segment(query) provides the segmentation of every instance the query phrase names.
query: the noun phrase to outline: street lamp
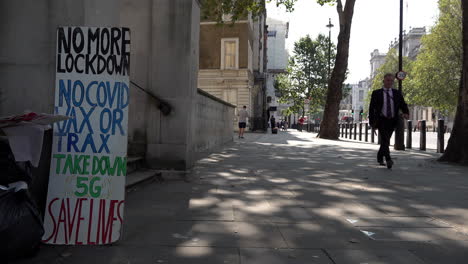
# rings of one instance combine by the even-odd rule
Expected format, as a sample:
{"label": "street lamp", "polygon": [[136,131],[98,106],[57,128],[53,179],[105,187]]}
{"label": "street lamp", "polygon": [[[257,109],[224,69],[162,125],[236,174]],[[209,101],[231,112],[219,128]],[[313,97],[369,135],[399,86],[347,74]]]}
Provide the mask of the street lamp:
{"label": "street lamp", "polygon": [[331,59],[331,29],[334,25],[331,22],[331,18],[329,18],[329,24],[325,26],[329,28],[329,37],[328,54],[328,77],[330,78]]}
{"label": "street lamp", "polygon": [[[395,134],[395,142],[394,149],[397,150],[405,150],[404,139],[404,122],[402,118],[403,117],[398,116],[398,120],[396,129]],[[403,64],[403,56],[402,52],[403,50],[403,0],[400,0],[400,17],[399,22],[400,26],[399,33],[399,72],[402,72]],[[402,91],[402,81],[399,77],[398,82],[399,86],[398,88],[401,93]]]}

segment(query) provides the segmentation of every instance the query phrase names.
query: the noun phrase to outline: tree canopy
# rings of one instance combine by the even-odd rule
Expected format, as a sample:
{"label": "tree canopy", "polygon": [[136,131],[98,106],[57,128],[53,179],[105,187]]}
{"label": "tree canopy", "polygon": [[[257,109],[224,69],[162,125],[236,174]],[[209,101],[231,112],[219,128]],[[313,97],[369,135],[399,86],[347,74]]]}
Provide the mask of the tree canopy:
{"label": "tree canopy", "polygon": [[[295,3],[299,0],[235,0],[237,1],[229,0],[202,0],[202,14],[205,18],[209,18],[222,23],[224,14],[228,14],[232,15],[232,21],[236,21],[243,17],[247,17],[250,13],[254,18],[265,11],[265,2],[274,2],[278,6],[284,6],[288,12],[293,12]],[[334,4],[342,0],[316,0],[317,3],[321,5],[328,4]]]}
{"label": "tree canopy", "polygon": [[411,87],[407,95],[410,102],[416,105],[429,106],[445,112],[454,112],[456,107],[462,62],[462,18],[460,0],[439,0],[440,15],[430,34],[423,37],[421,51],[417,58],[411,71],[412,78],[409,82]]}
{"label": "tree canopy", "polygon": [[[460,0],[441,0],[439,3],[440,15],[436,23],[431,29],[430,34],[423,36],[421,43],[421,49],[415,61],[411,61],[408,57],[403,57],[403,68],[409,74],[403,83],[403,90],[407,103],[414,105],[432,107],[440,111],[447,113],[454,113],[456,106],[460,77],[462,58],[461,23],[461,9]],[[387,54],[384,64],[379,68],[373,81],[371,90],[381,89],[383,77],[385,73],[396,73],[398,70],[398,51],[392,48]],[[366,101],[368,102],[370,97],[370,92]]]}
{"label": "tree canopy", "polygon": [[460,72],[459,86],[455,119],[452,132],[446,149],[443,155],[439,160],[442,161],[456,162],[462,164],[468,165],[468,137],[465,135],[468,135],[468,86],[467,82],[468,78],[468,0],[461,0],[462,19],[461,23],[462,27],[461,41],[462,45],[462,66]]}
{"label": "tree canopy", "polygon": [[[291,110],[295,113],[302,109],[301,114],[304,115],[305,111],[304,99],[310,99],[309,108],[313,113],[319,109],[324,108],[328,78],[328,73],[327,69],[328,63],[328,53],[329,39],[325,35],[319,34],[315,40],[308,35],[302,38],[294,44],[294,53],[289,62],[286,74],[279,75],[277,79],[277,84],[276,88],[280,95],[280,101],[286,103],[292,103]],[[335,47],[331,42],[331,47],[330,62],[332,66],[334,65]]]}

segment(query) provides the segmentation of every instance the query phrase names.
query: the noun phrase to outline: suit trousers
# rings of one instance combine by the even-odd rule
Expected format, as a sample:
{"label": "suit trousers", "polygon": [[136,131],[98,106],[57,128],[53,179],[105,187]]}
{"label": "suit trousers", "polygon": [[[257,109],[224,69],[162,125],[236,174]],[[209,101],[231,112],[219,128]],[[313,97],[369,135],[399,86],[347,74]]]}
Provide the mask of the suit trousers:
{"label": "suit trousers", "polygon": [[396,120],[394,119],[389,119],[382,117],[381,117],[379,121],[379,123],[378,127],[380,139],[381,139],[380,148],[377,154],[377,160],[378,162],[382,162],[384,157],[386,161],[391,160],[389,145],[390,147],[390,140],[393,133],[395,129],[396,124]]}

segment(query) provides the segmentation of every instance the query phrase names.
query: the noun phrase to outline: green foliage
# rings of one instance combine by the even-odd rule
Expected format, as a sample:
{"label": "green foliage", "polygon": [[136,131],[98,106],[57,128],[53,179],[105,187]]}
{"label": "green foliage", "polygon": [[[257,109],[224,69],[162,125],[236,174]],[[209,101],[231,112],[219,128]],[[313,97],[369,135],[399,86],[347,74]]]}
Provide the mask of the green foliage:
{"label": "green foliage", "polygon": [[[365,104],[364,109],[367,109],[370,102],[370,98],[373,91],[379,89],[383,87],[383,81],[385,73],[394,73],[396,74],[399,70],[399,64],[398,51],[395,49],[391,49],[386,55],[384,64],[378,69],[374,78],[371,85],[371,91],[367,95],[365,100]],[[413,80],[412,71],[414,63],[407,57],[403,57],[403,70],[408,73],[405,79],[402,84],[403,88],[403,92],[405,95],[405,99],[410,105],[415,103],[409,95],[413,89]],[[398,89],[398,81],[395,79],[394,89]]]}
{"label": "green foliage", "polygon": [[[411,61],[405,57],[403,59],[403,69],[409,74],[403,82],[403,90],[407,104],[431,107],[444,112],[454,112],[456,108],[462,63],[462,17],[460,0],[439,0],[440,15],[430,34],[422,37],[422,47],[415,61]],[[372,90],[381,88],[384,74],[388,72],[395,73],[398,71],[398,52],[395,50],[390,50],[386,57],[385,63],[377,70],[377,74],[372,83]],[[367,105],[370,100],[371,92],[366,99]]]}
{"label": "green foliage", "polygon": [[206,19],[214,20],[220,23],[223,23],[223,15],[228,14],[232,15],[232,23],[242,18],[246,18],[250,13],[254,18],[265,12],[265,0],[203,0],[201,5],[201,9],[202,17]]}
{"label": "green foliage", "polygon": [[424,36],[422,40],[422,49],[416,60],[412,73],[413,77],[411,81],[413,89],[408,91],[408,96],[411,100],[411,103],[424,106],[430,106],[442,111],[454,112],[457,104],[458,94],[462,63],[462,17],[460,0],[439,0],[440,17],[431,31],[431,34]]}
{"label": "green foliage", "polygon": [[[254,18],[261,14],[265,12],[265,2],[275,2],[277,6],[284,6],[288,12],[293,12],[295,3],[299,0],[230,0],[203,0],[201,10],[202,8],[202,18],[214,20],[220,23],[223,23],[223,14],[228,14],[232,15],[232,22],[236,21],[242,18],[246,17],[250,14]],[[318,4],[322,5],[327,4],[333,5],[337,0],[316,0]]]}
{"label": "green foliage", "polygon": [[[328,77],[328,52],[329,40],[327,36],[320,35],[313,41],[308,34],[307,36],[302,38],[294,44],[294,53],[289,62],[286,74],[278,75],[276,82],[276,89],[278,94],[280,94],[280,102],[292,104],[291,110],[297,113],[301,112],[305,114],[304,99],[311,98],[309,106],[311,112],[316,112],[323,107],[325,103]],[[334,44],[331,44],[331,66],[334,67],[335,49]]]}

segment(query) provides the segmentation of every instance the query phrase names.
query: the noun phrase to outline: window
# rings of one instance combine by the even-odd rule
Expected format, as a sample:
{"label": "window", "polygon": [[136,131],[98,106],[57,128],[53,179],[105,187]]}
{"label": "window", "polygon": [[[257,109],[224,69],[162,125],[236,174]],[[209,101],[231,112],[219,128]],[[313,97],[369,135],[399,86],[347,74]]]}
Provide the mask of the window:
{"label": "window", "polygon": [[363,101],[364,97],[363,99],[364,95],[364,91],[362,90],[360,90],[359,93],[359,101]]}
{"label": "window", "polygon": [[232,38],[228,39],[222,39],[221,42],[221,69],[238,69],[238,38]]}

